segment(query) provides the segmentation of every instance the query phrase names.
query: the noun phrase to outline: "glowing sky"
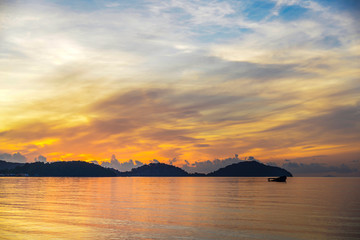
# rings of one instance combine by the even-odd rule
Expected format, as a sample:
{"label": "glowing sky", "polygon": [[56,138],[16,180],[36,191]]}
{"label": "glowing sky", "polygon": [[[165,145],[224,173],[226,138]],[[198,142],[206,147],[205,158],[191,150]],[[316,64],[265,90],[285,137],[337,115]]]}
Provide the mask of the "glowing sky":
{"label": "glowing sky", "polygon": [[115,153],[119,160],[134,159],[147,162],[155,158],[164,162],[174,158],[180,163],[227,157],[237,153],[241,156],[254,156],[259,159],[274,162],[287,159],[333,163],[345,163],[358,160],[360,155],[360,81],[359,1],[315,1],[285,0],[263,1],[199,1],[176,0],[164,1],[36,0],[20,1],[4,0],[0,5],[0,153],[19,152],[31,160],[41,153],[51,161],[76,159],[106,161]]}

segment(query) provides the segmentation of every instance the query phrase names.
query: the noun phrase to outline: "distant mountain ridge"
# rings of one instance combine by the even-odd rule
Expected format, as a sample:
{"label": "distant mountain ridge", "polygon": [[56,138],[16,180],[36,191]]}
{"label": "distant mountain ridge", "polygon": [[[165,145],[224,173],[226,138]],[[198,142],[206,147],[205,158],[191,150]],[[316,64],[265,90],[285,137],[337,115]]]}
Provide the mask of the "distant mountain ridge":
{"label": "distant mountain ridge", "polygon": [[3,161],[0,161],[0,175],[23,175],[34,176],[73,177],[113,177],[117,176],[122,177],[133,177],[137,176],[150,177],[180,177],[195,176],[202,177],[206,176],[215,177],[259,177],[292,176],[292,174],[286,170],[279,167],[270,166],[254,161],[246,161],[233,164],[217,170],[208,174],[198,174],[200,173],[191,174],[180,168],[175,166],[162,163],[152,163],[135,168],[130,171],[123,172],[110,168],[105,168],[97,164],[80,161],[59,162],[41,163],[43,162],[27,163],[11,163]]}

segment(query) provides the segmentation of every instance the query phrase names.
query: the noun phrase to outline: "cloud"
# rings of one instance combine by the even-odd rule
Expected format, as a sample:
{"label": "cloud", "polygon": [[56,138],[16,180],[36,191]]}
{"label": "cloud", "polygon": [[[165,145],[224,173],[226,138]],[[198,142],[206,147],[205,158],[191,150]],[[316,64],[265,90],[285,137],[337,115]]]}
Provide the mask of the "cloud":
{"label": "cloud", "polygon": [[235,11],[229,3],[223,1],[219,2],[215,1],[184,1],[174,0],[176,1],[171,1],[167,8],[178,9],[182,9],[189,16],[191,23],[196,24],[202,25],[207,24],[215,24],[219,25],[229,23],[225,16],[235,13]]}
{"label": "cloud", "polygon": [[[192,162],[200,156],[208,159],[218,153],[225,154],[240,150],[244,152],[254,149],[261,149],[270,154],[273,149],[277,148],[279,154],[285,148],[299,146],[304,150],[318,151],[320,145],[358,142],[359,140],[352,130],[357,129],[357,105],[336,107],[332,105],[328,110],[309,115],[301,113],[313,111],[311,103],[291,103],[297,100],[291,92],[293,99],[284,95],[280,97],[242,94],[236,95],[228,95],[226,91],[215,94],[211,91],[199,91],[179,89],[175,87],[149,88],[145,86],[125,91],[121,91],[109,96],[104,96],[93,104],[76,112],[83,117],[74,118],[74,122],[69,122],[69,118],[75,117],[66,114],[66,123],[55,116],[46,122],[40,122],[35,118],[10,130],[2,132],[0,138],[13,148],[20,142],[24,144],[24,149],[35,149],[39,152],[45,152],[49,158],[47,151],[58,152],[58,148],[63,149],[64,153],[57,156],[51,155],[51,159],[64,159],[65,151],[81,155],[90,145],[94,152],[103,152],[101,159],[105,159],[107,154],[116,151],[124,159],[134,158],[139,159],[139,154],[146,149],[151,149],[151,153],[141,156],[140,161],[153,158],[158,158],[162,161],[176,157],[178,159],[187,159]],[[74,155],[65,158],[79,158]],[[51,104],[45,108],[51,109]],[[300,114],[302,119],[296,118]],[[215,133],[216,138],[212,137]],[[256,152],[257,156],[261,153]],[[219,157],[224,155],[215,155]]]}
{"label": "cloud", "polygon": [[95,164],[97,165],[100,165],[98,161],[97,160],[93,160],[89,162]]}
{"label": "cloud", "polygon": [[[354,45],[358,45],[357,42],[359,31],[354,27],[357,21],[353,18],[341,12],[335,7],[327,7],[334,4],[327,4],[323,6],[319,3],[315,1],[277,1],[272,13],[261,24],[250,19],[243,21],[236,21],[234,22],[248,27],[251,31],[224,44],[212,44],[212,54],[226,60],[237,61],[244,61],[256,63],[289,64],[303,64],[312,60],[321,59],[325,62],[331,63],[328,59],[329,55],[334,59],[342,58],[342,56],[348,55],[347,51]],[[297,9],[292,16],[297,16],[295,20],[286,18],[286,11],[279,14],[279,10],[284,7],[287,10]],[[358,55],[355,51],[352,55]],[[346,31],[347,35],[343,35]]]}
{"label": "cloud", "polygon": [[216,159],[212,161],[209,160],[205,161],[195,161],[195,162],[191,164],[187,161],[185,161],[185,163],[182,167],[182,168],[190,173],[198,172],[199,173],[208,173],[219,169],[220,168],[227,166],[231,164],[240,162],[241,161],[238,157],[237,154],[234,158],[218,159]]}
{"label": "cloud", "polygon": [[3,160],[11,162],[24,163],[27,161],[27,158],[20,153],[18,152],[12,154],[6,153],[1,153],[0,155],[0,159]]}
{"label": "cloud", "polygon": [[273,0],[276,4],[274,8],[272,10],[272,15],[278,16],[280,11],[283,7],[296,6],[304,8],[309,9],[315,12],[323,12],[327,10],[327,9],[323,7],[314,1],[310,1],[306,0],[305,1],[297,0]]}
{"label": "cloud", "polygon": [[174,158],[169,160],[169,164],[172,165],[180,160],[177,160],[179,159]]}
{"label": "cloud", "polygon": [[263,63],[253,63],[246,61],[228,61],[222,62],[219,58],[218,61],[220,63],[213,67],[213,69],[208,71],[207,74],[210,77],[218,76],[222,78],[227,81],[232,80],[251,79],[260,83],[264,81],[277,80],[287,78],[304,78],[315,77],[314,73],[307,72],[302,69],[300,69],[298,64],[274,64],[270,62],[265,64]]}
{"label": "cloud", "polygon": [[316,174],[318,175],[330,173],[345,174],[353,173],[358,171],[357,169],[353,168],[351,168],[345,164],[341,164],[338,166],[334,166],[323,163],[299,163],[290,161],[283,163],[282,167],[291,172],[295,175],[312,174]]}
{"label": "cloud", "polygon": [[[326,142],[334,144],[358,142],[360,141],[359,135],[352,134],[354,131],[359,132],[360,130],[360,115],[359,106],[344,106],[336,107],[324,113],[318,115],[303,119],[296,120],[289,123],[285,124],[266,130],[266,132],[291,132],[294,134],[305,135],[299,139],[312,139],[314,142],[326,139]],[[315,146],[304,146],[303,149],[310,149]]]}
{"label": "cloud", "polygon": [[109,8],[112,8],[121,6],[121,4],[117,2],[107,2],[109,3],[105,3],[105,6]]}
{"label": "cloud", "polygon": [[130,160],[123,162],[120,163],[116,158],[115,155],[112,155],[111,160],[110,162],[102,162],[101,166],[105,167],[112,168],[116,169],[120,171],[129,171],[134,168],[139,167],[143,165],[143,163],[139,161],[134,161],[130,159]]}
{"label": "cloud", "polygon": [[47,158],[41,155],[37,156],[39,157],[35,157],[34,161],[37,162],[47,162]]}
{"label": "cloud", "polygon": [[266,164],[270,166],[273,166],[278,167],[278,164],[275,162],[267,162]]}
{"label": "cloud", "polygon": [[359,1],[355,0],[344,0],[340,1],[332,1],[330,4],[330,6],[343,14],[348,15],[349,15],[355,19],[357,19],[357,21],[360,17],[359,18],[360,9],[360,5]]}
{"label": "cloud", "polygon": [[212,146],[209,144],[195,144],[194,147],[204,148]]}
{"label": "cloud", "polygon": [[135,165],[136,165],[140,166],[144,164],[140,161],[136,160],[135,161]]}

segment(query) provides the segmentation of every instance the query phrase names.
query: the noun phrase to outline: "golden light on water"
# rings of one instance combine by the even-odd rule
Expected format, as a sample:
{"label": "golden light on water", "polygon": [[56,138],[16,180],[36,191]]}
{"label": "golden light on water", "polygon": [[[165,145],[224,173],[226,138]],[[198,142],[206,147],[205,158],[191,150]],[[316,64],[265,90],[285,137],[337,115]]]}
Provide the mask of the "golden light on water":
{"label": "golden light on water", "polygon": [[0,234],[3,239],[100,239],[123,238],[132,239],[163,238],[174,238],[225,239],[246,238],[265,239],[272,238],[283,239],[292,238],[307,239],[311,238],[324,239],[356,238],[359,234],[357,223],[358,210],[354,210],[358,204],[359,194],[357,190],[358,178],[290,178],[287,183],[268,183],[266,178],[201,178],[197,177],[163,178],[126,177],[110,178],[10,178],[2,177],[0,181],[2,187],[0,191]]}

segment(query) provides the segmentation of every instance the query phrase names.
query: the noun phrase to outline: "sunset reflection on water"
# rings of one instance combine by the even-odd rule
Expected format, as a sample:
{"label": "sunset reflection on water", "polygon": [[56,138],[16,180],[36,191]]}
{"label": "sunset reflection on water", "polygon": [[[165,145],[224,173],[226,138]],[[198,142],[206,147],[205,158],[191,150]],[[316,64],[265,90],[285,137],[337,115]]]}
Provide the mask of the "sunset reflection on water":
{"label": "sunset reflection on water", "polygon": [[289,178],[287,183],[268,183],[265,178],[194,178],[190,177],[178,178],[138,177],[126,178],[0,178],[0,239],[240,239],[360,239],[360,195],[358,189],[360,178]]}

